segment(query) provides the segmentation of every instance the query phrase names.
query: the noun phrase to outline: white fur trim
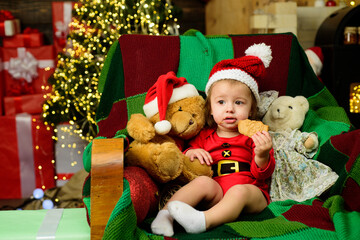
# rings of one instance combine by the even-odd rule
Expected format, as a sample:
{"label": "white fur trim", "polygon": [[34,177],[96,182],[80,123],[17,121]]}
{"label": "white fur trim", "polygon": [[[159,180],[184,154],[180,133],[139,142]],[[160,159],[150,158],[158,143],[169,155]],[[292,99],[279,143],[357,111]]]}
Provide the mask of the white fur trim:
{"label": "white fur trim", "polygon": [[320,75],[323,65],[322,61],[321,60],[315,52],[311,50],[307,49],[305,52],[309,60],[311,59],[312,63],[311,65],[314,71],[317,76]]}
{"label": "white fur trim", "polygon": [[172,127],[170,122],[166,120],[165,120],[157,122],[154,126],[157,134],[164,135],[168,133],[171,129],[171,127]]}
{"label": "white fur trim", "polygon": [[245,52],[246,55],[251,56],[255,56],[259,58],[263,63],[265,67],[265,68],[269,67],[270,63],[272,59],[272,51],[270,47],[264,43],[259,43],[261,44],[255,44],[249,47]]}
{"label": "white fur trim", "polygon": [[230,79],[237,80],[245,84],[250,88],[254,95],[258,104],[260,102],[260,98],[258,89],[258,85],[254,78],[252,77],[247,73],[246,72],[239,69],[224,69],[226,70],[221,70],[214,73],[209,79],[205,89],[206,95],[208,94],[209,89],[212,84],[220,80],[226,79]]}
{"label": "white fur trim", "polygon": [[[199,94],[197,90],[194,85],[190,84],[186,84],[182,86],[177,88],[173,88],[173,92],[169,102],[169,104],[173,103],[179,100],[195,96],[198,96]],[[143,106],[143,108],[145,115],[149,118],[150,118],[159,112],[158,108],[158,104],[157,97],[155,99],[148,103]]]}

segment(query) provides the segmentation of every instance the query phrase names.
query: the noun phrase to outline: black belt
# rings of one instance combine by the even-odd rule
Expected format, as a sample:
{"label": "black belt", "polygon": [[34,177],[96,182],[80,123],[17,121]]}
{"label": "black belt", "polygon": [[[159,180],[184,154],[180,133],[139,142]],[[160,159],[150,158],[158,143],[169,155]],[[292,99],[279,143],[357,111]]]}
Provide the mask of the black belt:
{"label": "black belt", "polygon": [[250,171],[250,164],[247,163],[230,160],[222,160],[217,163],[218,164],[213,164],[212,167],[213,173],[213,177],[226,175],[232,173],[244,171]]}

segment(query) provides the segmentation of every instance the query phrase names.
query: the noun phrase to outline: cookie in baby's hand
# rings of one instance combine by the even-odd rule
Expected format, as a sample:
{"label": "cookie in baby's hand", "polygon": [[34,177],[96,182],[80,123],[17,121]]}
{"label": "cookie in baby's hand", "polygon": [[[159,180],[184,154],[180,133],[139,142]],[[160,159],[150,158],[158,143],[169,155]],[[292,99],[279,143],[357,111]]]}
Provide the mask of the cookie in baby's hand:
{"label": "cookie in baby's hand", "polygon": [[240,133],[249,137],[252,137],[256,132],[263,131],[268,131],[268,129],[269,127],[261,122],[262,121],[258,121],[246,119],[244,120],[239,121],[238,126],[238,130]]}

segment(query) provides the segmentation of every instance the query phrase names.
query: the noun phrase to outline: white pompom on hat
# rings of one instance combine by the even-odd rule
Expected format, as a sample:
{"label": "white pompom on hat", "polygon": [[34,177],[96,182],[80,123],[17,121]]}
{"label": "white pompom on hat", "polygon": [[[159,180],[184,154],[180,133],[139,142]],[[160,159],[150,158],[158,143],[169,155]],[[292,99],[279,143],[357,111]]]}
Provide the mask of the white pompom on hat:
{"label": "white pompom on hat", "polygon": [[155,129],[157,133],[163,135],[168,133],[171,129],[171,123],[166,120],[167,105],[175,102],[189,97],[198,96],[199,94],[197,90],[194,85],[188,83],[184,77],[176,77],[174,72],[171,71],[166,74],[162,75],[158,78],[156,82],[149,90],[145,98],[145,102],[143,108],[146,117],[150,118],[159,112],[160,121],[155,124]]}
{"label": "white pompom on hat", "polygon": [[205,89],[205,93],[207,94],[212,84],[220,80],[226,79],[230,79],[237,80],[245,84],[250,88],[254,95],[258,104],[260,100],[258,86],[258,80],[264,79],[265,73],[265,68],[269,67],[270,63],[272,59],[272,52],[270,46],[263,43],[255,44],[249,47],[245,52],[246,55],[240,58],[223,60],[217,63],[210,72],[210,76],[207,84]]}

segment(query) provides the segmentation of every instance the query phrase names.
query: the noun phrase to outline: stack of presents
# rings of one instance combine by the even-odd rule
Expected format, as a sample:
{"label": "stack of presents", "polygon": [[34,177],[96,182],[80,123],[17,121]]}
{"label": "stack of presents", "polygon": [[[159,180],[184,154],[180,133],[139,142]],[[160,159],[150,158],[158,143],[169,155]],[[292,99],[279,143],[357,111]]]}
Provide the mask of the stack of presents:
{"label": "stack of presents", "polygon": [[[1,10],[0,21],[0,36],[2,43],[0,50],[0,192],[0,200],[4,203],[25,201],[22,205],[12,207],[22,207],[18,210],[0,211],[0,239],[90,239],[90,229],[86,219],[86,213],[84,208],[61,208],[56,198],[51,196],[53,206],[45,207],[44,202],[49,200],[47,195],[56,196],[71,190],[70,185],[62,186],[79,169],[83,169],[80,151],[86,146],[68,147],[80,141],[69,133],[60,130],[67,127],[67,123],[61,124],[58,128],[56,137],[60,140],[54,140],[54,129],[44,124],[41,118],[42,112],[42,105],[51,89],[47,81],[54,72],[58,53],[64,50],[68,28],[72,16],[73,2],[52,2],[53,32],[53,43],[49,45],[44,44],[44,34],[35,29],[21,27],[21,22],[8,11]],[[34,205],[40,203],[38,208],[29,208],[38,210],[19,211],[24,206]],[[39,189],[43,190],[45,197],[36,197]],[[74,167],[74,161],[79,164]]]}
{"label": "stack of presents", "polygon": [[[70,154],[63,146],[67,143],[61,141],[75,141],[59,135],[59,141],[54,141],[54,129],[42,122],[42,105],[51,89],[48,80],[55,71],[57,55],[63,50],[66,44],[66,36],[69,30],[68,26],[71,21],[72,11],[74,3],[70,2],[52,2],[53,12],[53,44],[49,45],[44,44],[44,34],[36,29],[21,27],[22,23],[10,11],[0,10],[0,36],[2,44],[0,48],[0,157],[0,199],[23,199],[31,197],[36,188],[47,190],[63,184],[64,180],[68,180],[78,169],[73,169],[71,163],[64,164],[59,161],[63,165],[57,166],[57,157],[62,158],[61,154]],[[59,145],[57,154],[55,145]],[[82,165],[81,160],[74,160]],[[82,154],[76,154],[81,158]]]}

